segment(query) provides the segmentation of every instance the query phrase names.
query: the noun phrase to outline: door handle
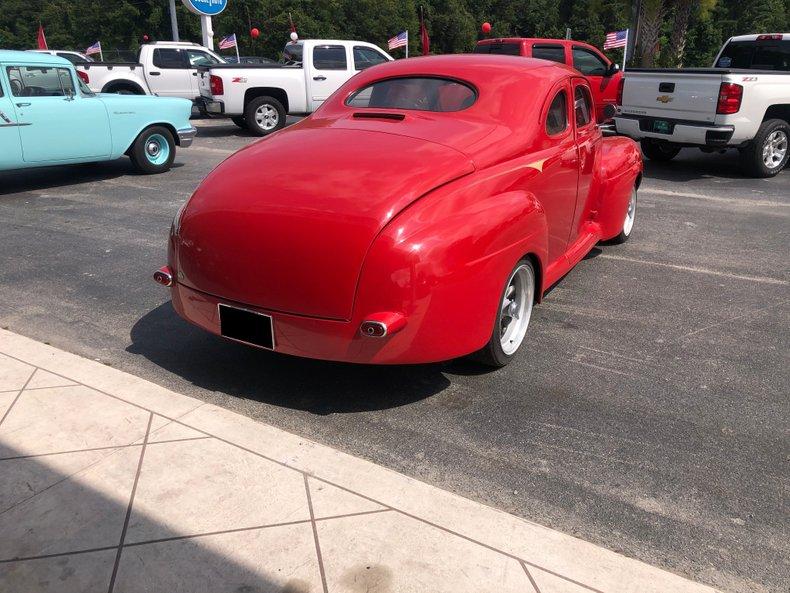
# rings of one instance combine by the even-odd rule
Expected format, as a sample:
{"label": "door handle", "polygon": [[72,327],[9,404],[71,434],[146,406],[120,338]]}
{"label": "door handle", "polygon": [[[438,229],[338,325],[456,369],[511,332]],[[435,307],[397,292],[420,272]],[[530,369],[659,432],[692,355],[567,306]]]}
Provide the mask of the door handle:
{"label": "door handle", "polygon": [[31,103],[29,102],[24,102],[20,103],[16,103],[16,106],[19,107],[26,107],[31,105]]}
{"label": "door handle", "polygon": [[322,81],[326,80],[326,77],[324,76],[314,76],[313,79],[315,81]]}
{"label": "door handle", "polygon": [[159,72],[150,72],[150,75],[153,76],[159,76],[162,74]]}
{"label": "door handle", "polygon": [[192,72],[192,76],[198,76],[198,73],[196,72]]}

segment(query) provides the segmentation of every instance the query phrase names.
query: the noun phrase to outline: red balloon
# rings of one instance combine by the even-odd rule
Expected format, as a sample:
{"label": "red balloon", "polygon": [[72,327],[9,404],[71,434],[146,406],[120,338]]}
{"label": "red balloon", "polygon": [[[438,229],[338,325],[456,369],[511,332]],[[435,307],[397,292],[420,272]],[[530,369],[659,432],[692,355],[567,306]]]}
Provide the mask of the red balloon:
{"label": "red balloon", "polygon": [[250,31],[250,36],[255,39],[256,39],[259,37],[260,33],[259,29],[257,28],[252,28]]}
{"label": "red balloon", "polygon": [[484,22],[482,25],[481,29],[484,34],[489,34],[492,28],[491,24],[488,22]]}

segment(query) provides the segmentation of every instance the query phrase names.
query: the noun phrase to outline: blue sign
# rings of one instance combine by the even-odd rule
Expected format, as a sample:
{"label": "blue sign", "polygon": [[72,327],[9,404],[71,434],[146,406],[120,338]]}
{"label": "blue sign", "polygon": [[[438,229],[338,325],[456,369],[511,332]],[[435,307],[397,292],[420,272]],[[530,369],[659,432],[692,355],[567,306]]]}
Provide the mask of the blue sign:
{"label": "blue sign", "polygon": [[182,0],[183,4],[192,12],[199,15],[208,16],[216,16],[226,9],[228,0]]}

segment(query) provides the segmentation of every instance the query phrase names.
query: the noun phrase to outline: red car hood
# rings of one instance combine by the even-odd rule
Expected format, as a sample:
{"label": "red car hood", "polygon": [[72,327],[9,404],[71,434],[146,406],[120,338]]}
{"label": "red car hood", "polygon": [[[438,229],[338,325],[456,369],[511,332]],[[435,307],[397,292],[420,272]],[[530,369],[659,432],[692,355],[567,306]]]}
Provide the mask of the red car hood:
{"label": "red car hood", "polygon": [[197,189],[182,215],[174,243],[179,281],[196,289],[223,298],[271,310],[332,319],[350,319],[356,286],[366,252],[383,226],[408,205],[436,187],[475,170],[468,156],[441,144],[378,131],[295,127],[244,149],[221,164]]}

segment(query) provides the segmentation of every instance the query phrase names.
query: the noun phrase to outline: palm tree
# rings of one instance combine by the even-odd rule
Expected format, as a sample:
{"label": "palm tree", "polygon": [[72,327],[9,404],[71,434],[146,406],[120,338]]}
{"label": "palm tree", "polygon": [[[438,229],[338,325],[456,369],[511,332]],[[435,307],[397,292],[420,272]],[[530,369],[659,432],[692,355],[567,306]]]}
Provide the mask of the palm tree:
{"label": "palm tree", "polygon": [[667,5],[665,0],[642,0],[640,4],[639,23],[639,35],[640,65],[644,67],[652,67],[659,51],[659,39]]}

